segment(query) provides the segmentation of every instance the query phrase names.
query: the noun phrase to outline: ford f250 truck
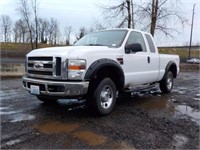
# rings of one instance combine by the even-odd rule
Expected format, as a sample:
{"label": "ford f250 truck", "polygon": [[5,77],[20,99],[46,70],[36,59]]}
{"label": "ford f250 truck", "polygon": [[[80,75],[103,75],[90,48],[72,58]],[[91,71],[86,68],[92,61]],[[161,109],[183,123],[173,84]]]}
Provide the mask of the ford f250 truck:
{"label": "ford f250 truck", "polygon": [[75,43],[73,46],[36,49],[27,54],[26,59],[26,74],[23,78],[23,86],[32,94],[36,95],[38,99],[46,103],[54,102],[60,99],[72,98],[85,99],[89,107],[97,113],[101,115],[109,114],[113,109],[116,102],[117,95],[124,92],[130,92],[139,89],[146,88],[159,83],[160,89],[163,93],[170,93],[173,87],[174,80],[177,76],[179,72],[179,56],[175,55],[158,54],[158,50],[152,37],[149,33],[131,29],[113,29],[111,30],[107,30],[95,32],[88,34]]}

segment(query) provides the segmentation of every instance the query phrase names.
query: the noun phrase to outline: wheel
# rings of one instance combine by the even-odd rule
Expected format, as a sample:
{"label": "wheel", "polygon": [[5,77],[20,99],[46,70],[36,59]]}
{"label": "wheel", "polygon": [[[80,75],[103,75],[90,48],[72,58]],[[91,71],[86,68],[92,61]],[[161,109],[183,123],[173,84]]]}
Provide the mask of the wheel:
{"label": "wheel", "polygon": [[113,109],[116,102],[116,87],[113,81],[109,78],[105,78],[97,84],[95,88],[93,85],[94,89],[92,90],[91,88],[89,95],[88,100],[89,98],[89,107],[99,115],[106,115],[110,113]]}
{"label": "wheel", "polygon": [[170,93],[171,92],[173,88],[174,81],[173,78],[174,80],[173,75],[171,71],[169,71],[164,79],[160,81],[160,90],[164,93]]}
{"label": "wheel", "polygon": [[56,103],[58,99],[54,98],[45,97],[41,96],[37,96],[37,98],[41,101],[46,104],[51,103]]}

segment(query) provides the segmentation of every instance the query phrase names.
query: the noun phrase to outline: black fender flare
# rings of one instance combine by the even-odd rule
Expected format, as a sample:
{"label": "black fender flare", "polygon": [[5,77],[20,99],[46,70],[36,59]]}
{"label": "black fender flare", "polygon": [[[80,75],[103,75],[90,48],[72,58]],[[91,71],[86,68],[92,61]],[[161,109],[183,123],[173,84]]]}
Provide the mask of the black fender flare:
{"label": "black fender flare", "polygon": [[[89,80],[94,79],[96,75],[99,70],[105,67],[110,67],[114,68],[117,72],[119,76],[118,85],[119,85],[119,89],[123,89],[125,80],[124,73],[122,67],[115,61],[111,59],[104,58],[102,59],[97,60],[90,65],[86,73],[84,78],[85,80]],[[113,76],[115,76],[114,74]]]}
{"label": "black fender flare", "polygon": [[[172,61],[170,61],[167,65],[165,69],[165,73],[162,79],[162,80],[166,78],[167,74],[170,69],[171,66],[175,66],[177,70],[177,68],[176,63]],[[177,75],[174,76],[175,78],[176,76]],[[172,74],[174,75],[174,73]],[[177,73],[176,72],[176,74],[177,74]]]}

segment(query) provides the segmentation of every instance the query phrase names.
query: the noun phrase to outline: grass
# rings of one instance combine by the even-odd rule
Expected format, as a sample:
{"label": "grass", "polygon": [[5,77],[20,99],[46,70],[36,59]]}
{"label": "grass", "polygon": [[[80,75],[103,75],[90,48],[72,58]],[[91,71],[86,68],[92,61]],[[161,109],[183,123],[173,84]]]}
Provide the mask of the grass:
{"label": "grass", "polygon": [[[27,52],[31,51],[31,45],[27,43],[0,43],[0,45],[2,57],[6,56],[7,57],[24,57]],[[167,47],[169,48],[164,47],[166,48],[159,48],[159,53],[164,54],[174,54],[179,55],[182,62],[186,62],[185,61],[188,57],[188,49],[186,48],[173,48]],[[198,50],[192,50],[191,53],[191,57],[200,57],[200,51]],[[64,46],[62,45],[57,45],[43,44],[39,44],[39,48],[49,47],[60,46]],[[4,51],[7,50],[7,52]]]}
{"label": "grass", "polygon": [[[0,43],[0,46],[1,50],[15,50],[13,51],[22,50],[28,51],[32,50],[30,43]],[[47,47],[62,46],[60,45],[46,44],[39,44],[38,47],[41,48]]]}
{"label": "grass", "polygon": [[[172,54],[179,55],[179,56],[181,60],[181,61],[185,61],[188,57],[189,53],[189,50],[182,49],[168,48],[160,48],[159,51],[159,53],[164,54]],[[200,51],[198,50],[191,50],[191,57],[195,57],[199,58],[200,56]]]}

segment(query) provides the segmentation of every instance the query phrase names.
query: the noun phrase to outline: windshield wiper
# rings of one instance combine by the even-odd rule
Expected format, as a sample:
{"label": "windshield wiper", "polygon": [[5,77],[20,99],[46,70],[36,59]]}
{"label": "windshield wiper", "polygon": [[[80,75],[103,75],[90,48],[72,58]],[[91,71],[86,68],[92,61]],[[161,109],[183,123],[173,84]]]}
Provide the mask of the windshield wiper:
{"label": "windshield wiper", "polygon": [[96,44],[89,44],[87,45],[85,46],[106,46],[108,45]]}

